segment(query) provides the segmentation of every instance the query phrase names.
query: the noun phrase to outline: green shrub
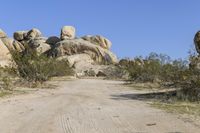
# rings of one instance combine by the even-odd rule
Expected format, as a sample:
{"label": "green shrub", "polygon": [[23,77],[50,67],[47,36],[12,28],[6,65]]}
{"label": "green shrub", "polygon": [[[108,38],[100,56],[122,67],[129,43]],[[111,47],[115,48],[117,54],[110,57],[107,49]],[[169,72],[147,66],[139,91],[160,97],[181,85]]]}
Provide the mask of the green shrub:
{"label": "green shrub", "polygon": [[60,76],[71,75],[73,74],[73,70],[69,67],[69,65],[67,61],[61,61],[57,60],[54,58],[50,58],[44,55],[39,55],[35,52],[34,51],[30,51],[27,53],[20,53],[18,52],[12,53],[14,60],[16,64],[16,72],[17,72],[19,76],[28,81],[33,82],[39,82],[41,83],[45,81],[49,80],[49,78],[56,76]]}
{"label": "green shrub", "polygon": [[5,90],[9,91],[13,91],[13,86],[11,78],[10,79],[7,75],[6,77],[3,77],[2,80],[2,89]]}
{"label": "green shrub", "polygon": [[150,82],[154,82],[158,83],[163,86],[169,86],[179,88],[176,95],[176,98],[183,100],[195,101],[199,101],[200,99],[200,70],[194,68],[190,68],[189,65],[188,61],[180,59],[176,60],[171,60],[169,57],[162,54],[159,55],[154,53],[151,53],[150,55],[145,58],[140,57],[136,57],[134,60],[124,59],[119,62],[119,64],[121,68],[127,70],[130,76],[130,80],[134,81],[135,82],[143,82],[141,83]]}
{"label": "green shrub", "polygon": [[185,76],[181,75],[184,74],[186,70],[188,70],[189,69],[187,63],[188,65],[187,61],[181,59],[172,61],[169,56],[162,54],[159,55],[155,53],[151,53],[150,55],[145,58],[139,57],[134,58],[133,60],[125,59],[121,60],[119,63],[120,66],[124,69],[128,71],[130,76],[130,80],[136,81],[139,82],[155,82],[159,81],[166,82],[177,82],[177,80],[181,80],[181,78]]}
{"label": "green shrub", "polygon": [[181,99],[181,100],[198,101],[200,100],[200,72],[199,70],[189,69],[187,70],[185,70],[184,73],[178,74],[180,75],[184,77],[185,78],[180,78],[178,84],[177,82],[178,86],[182,89],[181,90],[177,92],[177,98]]}
{"label": "green shrub", "polygon": [[129,73],[131,81],[132,80],[139,82],[153,82],[158,79],[160,75],[159,76],[162,67],[162,63],[157,56],[157,54],[152,53],[152,54],[144,59],[141,57],[137,57],[133,59],[135,60],[122,60],[118,63],[123,66],[123,68],[127,70]]}

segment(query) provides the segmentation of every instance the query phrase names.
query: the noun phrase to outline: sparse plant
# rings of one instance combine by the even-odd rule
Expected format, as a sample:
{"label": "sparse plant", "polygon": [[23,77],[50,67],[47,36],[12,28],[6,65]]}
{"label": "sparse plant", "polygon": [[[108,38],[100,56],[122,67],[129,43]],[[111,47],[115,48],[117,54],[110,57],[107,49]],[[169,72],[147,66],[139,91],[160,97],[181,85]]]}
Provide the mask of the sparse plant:
{"label": "sparse plant", "polygon": [[[176,98],[183,100],[195,101],[199,101],[200,99],[200,70],[197,68],[193,67],[189,67],[189,65],[188,61],[180,59],[176,60],[171,60],[170,57],[162,54],[158,55],[160,54],[151,53],[150,55],[145,58],[138,58],[138,57],[133,60],[128,60],[124,59],[119,62],[119,64],[123,67],[120,67],[128,71],[130,75],[130,80],[134,81],[135,82],[140,82],[144,83],[147,82],[158,83],[163,86],[169,86],[173,87],[180,88],[177,92],[176,94]],[[190,58],[193,57],[191,54]]]}
{"label": "sparse plant", "polygon": [[15,70],[16,69],[17,71],[19,76],[26,80],[26,81],[33,82],[38,82],[43,83],[43,82],[48,80],[52,77],[57,76],[61,76],[72,75],[73,73],[72,67],[71,69],[67,61],[63,61],[57,60],[54,58],[47,57],[46,55],[39,55],[34,51],[30,51],[27,53],[21,53],[17,52],[13,53],[12,52],[14,60],[16,64]]}
{"label": "sparse plant", "polygon": [[13,87],[12,80],[7,76],[6,76],[2,78],[2,89],[5,90],[9,91],[13,91]]}

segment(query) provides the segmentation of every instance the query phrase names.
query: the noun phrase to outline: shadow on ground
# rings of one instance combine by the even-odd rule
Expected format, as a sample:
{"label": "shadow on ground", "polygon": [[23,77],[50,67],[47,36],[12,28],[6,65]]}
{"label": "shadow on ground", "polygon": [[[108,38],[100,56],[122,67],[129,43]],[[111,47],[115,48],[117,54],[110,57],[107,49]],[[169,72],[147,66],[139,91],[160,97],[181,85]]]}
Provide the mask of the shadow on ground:
{"label": "shadow on ground", "polygon": [[125,94],[115,95],[111,95],[111,99],[116,100],[140,100],[144,101],[149,100],[168,100],[176,96],[177,92],[178,91],[174,90],[172,91],[161,92],[157,92],[141,93],[131,93]]}

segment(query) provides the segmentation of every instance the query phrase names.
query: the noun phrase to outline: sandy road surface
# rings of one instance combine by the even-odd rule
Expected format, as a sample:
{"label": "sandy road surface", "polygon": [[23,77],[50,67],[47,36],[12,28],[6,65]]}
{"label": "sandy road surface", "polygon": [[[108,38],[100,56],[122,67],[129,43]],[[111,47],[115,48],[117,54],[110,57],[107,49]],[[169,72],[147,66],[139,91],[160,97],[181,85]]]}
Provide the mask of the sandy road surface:
{"label": "sandy road surface", "polygon": [[111,81],[88,79],[81,79],[79,80],[58,82],[59,88],[54,90],[40,90],[31,94],[21,95],[9,98],[0,99],[0,133],[200,133],[200,128],[188,122],[185,122],[175,116],[153,108],[148,105],[143,101],[135,100],[123,97],[119,95],[128,94],[135,94],[139,92],[120,86],[121,82],[117,81]]}

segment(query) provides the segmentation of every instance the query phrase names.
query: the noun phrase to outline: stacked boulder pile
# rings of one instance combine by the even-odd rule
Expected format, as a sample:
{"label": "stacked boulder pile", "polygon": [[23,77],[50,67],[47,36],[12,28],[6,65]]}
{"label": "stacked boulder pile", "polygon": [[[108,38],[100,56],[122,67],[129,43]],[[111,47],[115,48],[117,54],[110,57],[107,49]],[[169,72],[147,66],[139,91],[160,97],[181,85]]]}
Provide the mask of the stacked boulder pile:
{"label": "stacked boulder pile", "polygon": [[106,38],[102,36],[96,35],[94,36],[88,35],[80,38],[76,37],[76,29],[72,26],[64,26],[61,30],[60,37],[52,36],[47,38],[42,36],[42,34],[39,29],[34,28],[28,31],[16,31],[13,35],[13,39],[8,37],[4,31],[0,29],[0,65],[4,67],[9,65],[12,59],[12,55],[11,52],[14,51],[23,52],[29,49],[36,51],[38,55],[42,55],[42,54],[46,55],[50,58],[55,58],[58,60],[66,60],[69,62],[70,66],[74,68],[77,75],[83,76],[88,74],[97,75],[99,74],[110,65],[114,64],[118,62],[116,55],[111,52],[110,49],[112,45],[111,41]]}
{"label": "stacked boulder pile", "polygon": [[0,64],[2,67],[10,65],[12,58],[11,51],[17,51],[21,52],[25,50],[24,46],[19,42],[13,39],[8,37],[6,33],[2,30],[0,28]]}

